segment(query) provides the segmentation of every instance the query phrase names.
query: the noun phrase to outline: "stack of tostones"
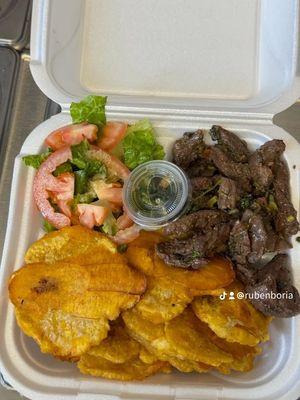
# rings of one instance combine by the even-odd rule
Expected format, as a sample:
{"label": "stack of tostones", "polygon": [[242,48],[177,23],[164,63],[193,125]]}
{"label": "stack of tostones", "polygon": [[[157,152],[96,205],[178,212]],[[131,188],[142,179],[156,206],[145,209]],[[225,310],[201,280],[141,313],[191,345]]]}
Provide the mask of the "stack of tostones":
{"label": "stack of tostones", "polygon": [[141,294],[146,290],[146,280],[144,275],[128,266],[125,259],[119,254],[112,242],[103,235],[89,230],[80,226],[66,228],[46,235],[30,247],[25,257],[28,264],[13,274],[9,283],[9,290],[10,298],[16,309],[16,315],[18,323],[24,332],[35,339],[43,352],[51,353],[55,356],[65,360],[78,360],[89,348],[98,344],[107,337],[109,329],[109,321],[115,320],[123,310],[133,307],[139,300]]}
{"label": "stack of tostones", "polygon": [[142,232],[139,238],[130,244],[126,254],[129,263],[139,270],[147,275],[147,290],[140,300],[133,308],[122,313],[128,334],[142,345],[152,354],[161,360],[167,361],[174,367],[183,372],[205,372],[214,368],[223,373],[228,373],[232,370],[247,372],[252,369],[255,356],[261,352],[261,348],[256,345],[269,339],[268,330],[270,319],[259,312],[246,300],[238,300],[220,299],[220,293],[234,291],[242,291],[242,286],[235,279],[231,264],[229,260],[221,258],[212,259],[207,265],[197,270],[189,270],[172,267],[167,265],[155,255],[154,247],[162,238],[156,233]]}
{"label": "stack of tostones", "polygon": [[222,373],[228,373],[232,370],[247,371],[252,370],[255,357],[261,350],[258,344],[269,339],[268,330],[270,319],[264,316],[245,300],[221,300],[219,296],[224,291],[242,291],[242,286],[236,281],[230,260],[216,257],[199,270],[188,270],[168,266],[155,255],[154,246],[163,239],[158,233],[143,232],[129,246],[125,255],[119,254],[113,242],[104,235],[79,226],[73,226],[48,234],[33,244],[28,250],[25,257],[26,265],[11,276],[9,287],[10,298],[15,307],[16,317],[19,325],[26,334],[34,338],[42,350],[64,360],[77,361],[79,369],[83,373],[110,379],[127,380],[143,379],[158,372],[170,372],[172,366],[182,372],[205,372],[215,369]]}
{"label": "stack of tostones", "polygon": [[169,363],[159,359],[147,351],[145,347],[137,341],[130,337],[127,333],[121,319],[111,326],[109,337],[104,340],[97,346],[93,347],[85,354],[81,358],[78,364],[79,369],[83,373],[110,379],[127,380],[140,380],[145,378],[158,372],[170,372],[170,365]]}

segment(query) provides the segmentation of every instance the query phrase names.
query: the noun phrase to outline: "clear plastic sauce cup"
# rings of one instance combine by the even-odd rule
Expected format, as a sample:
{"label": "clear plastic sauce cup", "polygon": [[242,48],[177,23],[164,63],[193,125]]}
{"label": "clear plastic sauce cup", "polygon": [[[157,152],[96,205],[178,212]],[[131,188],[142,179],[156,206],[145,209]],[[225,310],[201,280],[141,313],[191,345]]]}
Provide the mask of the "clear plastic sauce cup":
{"label": "clear plastic sauce cup", "polygon": [[123,197],[124,207],[130,218],[144,229],[149,230],[156,230],[179,218],[184,212],[189,204],[190,194],[190,186],[189,181],[184,172],[177,166],[171,162],[158,160],[148,162],[141,165],[134,169],[124,184],[123,193]]}

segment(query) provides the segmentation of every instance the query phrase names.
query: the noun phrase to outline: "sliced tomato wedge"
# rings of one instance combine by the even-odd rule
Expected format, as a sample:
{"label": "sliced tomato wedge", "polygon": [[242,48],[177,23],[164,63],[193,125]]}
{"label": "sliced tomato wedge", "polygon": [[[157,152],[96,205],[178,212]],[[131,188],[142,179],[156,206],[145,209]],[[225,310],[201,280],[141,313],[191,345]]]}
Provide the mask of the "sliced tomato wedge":
{"label": "sliced tomato wedge", "polygon": [[47,188],[51,198],[58,206],[63,213],[70,218],[72,213],[71,210],[71,203],[74,197],[75,179],[74,174],[70,173],[63,173],[56,178],[55,185],[52,189],[48,186]]}
{"label": "sliced tomato wedge", "polygon": [[128,213],[127,215],[125,211],[117,220],[117,226],[118,230],[123,230],[132,226],[135,223],[129,218]]}
{"label": "sliced tomato wedge", "polygon": [[132,226],[123,230],[119,230],[116,235],[111,237],[111,238],[115,243],[120,244],[125,244],[129,243],[134,240],[139,236],[141,228],[138,225],[134,224]]}
{"label": "sliced tomato wedge", "polygon": [[49,134],[45,140],[46,145],[53,149],[53,150],[57,150],[69,144],[69,146],[78,144],[86,138],[90,143],[97,141],[97,136],[98,128],[96,125],[87,123],[81,123],[79,124],[73,124],[65,126],[56,130]]}
{"label": "sliced tomato wedge", "polygon": [[122,206],[112,203],[106,200],[98,200],[92,203],[95,205],[99,205],[103,207],[109,208],[113,213],[120,213],[122,210]]}
{"label": "sliced tomato wedge", "polygon": [[108,122],[102,129],[102,132],[101,137],[97,143],[98,146],[102,149],[109,152],[113,150],[116,146],[124,137],[126,133],[127,127],[128,125],[124,123],[111,121],[112,122]]}
{"label": "sliced tomato wedge", "polygon": [[71,203],[70,201],[58,200],[57,203],[56,203],[61,212],[67,216],[67,217],[71,219],[72,218]]}
{"label": "sliced tomato wedge", "polygon": [[71,179],[67,182],[63,182],[58,178],[54,177],[52,174],[58,166],[69,160],[72,156],[70,147],[64,147],[54,152],[42,163],[35,176],[33,186],[33,194],[36,205],[45,219],[55,227],[58,229],[71,224],[70,218],[62,213],[55,212],[49,201],[52,193],[56,193],[62,196],[60,200],[65,201],[64,197],[65,195],[68,199],[71,192]]}
{"label": "sliced tomato wedge", "polygon": [[47,187],[47,190],[51,192],[51,197],[55,200],[66,200],[64,201],[72,200],[74,196],[74,191],[75,181],[74,174],[72,173],[67,172],[58,176],[55,180],[55,185],[51,186],[53,183],[51,179],[51,181]]}
{"label": "sliced tomato wedge", "polygon": [[92,146],[92,148],[89,152],[89,156],[102,162],[107,168],[110,174],[115,176],[123,180],[127,179],[130,173],[130,171],[119,159],[108,153],[96,146]]}
{"label": "sliced tomato wedge", "polygon": [[102,180],[98,180],[91,183],[93,189],[96,193],[99,199],[101,200],[105,200],[115,205],[120,206],[123,204],[122,195],[122,189],[121,184],[117,183],[106,183]]}
{"label": "sliced tomato wedge", "polygon": [[99,226],[103,224],[106,218],[110,212],[110,209],[105,207],[89,204],[78,204],[77,206],[77,210],[79,214],[79,221],[81,225],[85,226],[90,229],[91,229],[95,226]]}

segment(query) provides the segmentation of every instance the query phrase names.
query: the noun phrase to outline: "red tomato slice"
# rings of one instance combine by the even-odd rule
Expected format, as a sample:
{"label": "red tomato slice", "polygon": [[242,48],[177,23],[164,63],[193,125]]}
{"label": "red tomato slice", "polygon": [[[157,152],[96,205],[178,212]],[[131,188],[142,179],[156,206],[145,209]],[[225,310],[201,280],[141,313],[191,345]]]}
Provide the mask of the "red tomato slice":
{"label": "red tomato slice", "polygon": [[122,188],[120,184],[118,183],[111,183],[109,184],[99,180],[92,183],[92,186],[98,197],[101,201],[105,200],[118,206],[122,206],[123,202],[122,197]]}
{"label": "red tomato slice", "polygon": [[109,202],[108,201],[108,205],[112,212],[115,213],[120,213],[122,210],[122,205],[119,205],[115,203]]}
{"label": "red tomato slice", "polygon": [[103,224],[110,211],[110,209],[105,207],[93,205],[91,204],[78,204],[77,206],[77,210],[79,214],[79,220],[80,224],[87,227],[87,228],[91,229],[95,226],[99,226]]}
{"label": "red tomato slice", "polygon": [[69,201],[59,200],[57,201],[57,205],[62,213],[66,215],[67,217],[71,219],[72,215],[71,207],[71,203]]}
{"label": "red tomato slice", "polygon": [[65,201],[72,200],[74,196],[74,191],[75,181],[74,174],[72,173],[67,172],[58,176],[55,180],[55,185],[51,186],[52,182],[52,180],[48,186],[47,185],[47,190],[52,192],[51,193],[51,197],[55,200],[63,200]]}
{"label": "red tomato slice", "polygon": [[92,159],[93,158],[97,159],[103,163],[111,174],[115,175],[123,180],[127,179],[130,173],[130,171],[119,159],[108,153],[96,146],[93,146],[91,151],[90,149],[89,154]]}
{"label": "red tomato slice", "polygon": [[48,188],[49,193],[50,191],[50,196],[64,214],[70,218],[72,214],[71,209],[71,202],[74,196],[75,180],[74,174],[70,173],[64,173],[56,178],[56,185],[54,186],[52,191]]}
{"label": "red tomato slice", "polygon": [[36,205],[45,219],[55,227],[58,229],[71,224],[70,218],[61,213],[55,212],[48,199],[51,197],[51,192],[55,192],[59,194],[63,197],[67,193],[68,199],[71,191],[71,178],[68,183],[62,182],[57,178],[52,175],[56,168],[63,163],[69,160],[72,156],[70,147],[65,147],[54,152],[42,163],[35,176],[33,186],[33,194]]}
{"label": "red tomato slice", "polygon": [[117,224],[118,230],[123,230],[132,226],[133,224],[133,222],[125,212],[124,213],[124,214],[120,216],[117,220]]}
{"label": "red tomato slice", "polygon": [[101,137],[97,143],[100,148],[106,151],[111,152],[114,148],[124,137],[126,133],[127,127],[128,125],[124,123],[120,122],[115,122],[111,121],[113,122],[109,122],[102,128],[102,132]]}
{"label": "red tomato slice", "polygon": [[118,244],[125,244],[129,243],[134,240],[139,236],[141,228],[138,225],[134,224],[132,226],[128,228],[123,230],[119,230],[116,235],[111,237],[112,240]]}
{"label": "red tomato slice", "polygon": [[79,124],[73,124],[65,126],[56,130],[49,134],[45,140],[46,145],[55,150],[59,149],[69,144],[69,146],[79,144],[82,140],[86,139],[91,143],[97,140],[97,136],[98,128],[96,125],[87,123],[83,123]]}

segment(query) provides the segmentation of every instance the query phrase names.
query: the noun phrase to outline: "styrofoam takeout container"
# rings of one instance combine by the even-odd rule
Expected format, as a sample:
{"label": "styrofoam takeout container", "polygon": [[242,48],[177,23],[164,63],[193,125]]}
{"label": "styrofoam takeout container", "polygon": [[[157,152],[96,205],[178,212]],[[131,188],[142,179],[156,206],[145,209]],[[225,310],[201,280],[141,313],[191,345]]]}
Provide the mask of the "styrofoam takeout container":
{"label": "styrofoam takeout container", "polygon": [[[299,198],[300,144],[286,132],[272,124],[272,116],[294,102],[300,93],[298,53],[298,30],[299,0],[35,0],[33,7],[31,70],[38,85],[50,98],[61,105],[62,112],[38,126],[28,137],[15,164],[9,219],[1,270],[1,285],[0,368],[6,380],[23,395],[36,400],[51,399],[107,400],[128,399],[191,400],[234,399],[295,400],[300,394],[300,317],[272,322],[270,342],[265,344],[262,356],[258,357],[254,370],[245,374],[234,373],[228,376],[217,374],[181,374],[159,375],[141,382],[122,383],[81,375],[74,365],[61,362],[41,353],[34,341],[21,333],[16,324],[7,293],[7,280],[11,273],[22,265],[25,250],[41,233],[41,218],[32,201],[32,182],[35,171],[22,165],[21,155],[39,152],[43,146],[43,140],[51,130],[70,122],[69,107],[71,101],[78,100],[90,92],[109,95],[108,118],[132,122],[143,117],[149,117],[156,127],[162,143],[170,147],[172,141],[185,131],[209,127],[215,123],[225,126],[246,139],[252,150],[271,138],[283,138],[287,147],[285,155],[290,171],[293,202],[299,213]],[[296,286],[300,287],[300,245],[294,241],[294,247],[290,252]]]}

